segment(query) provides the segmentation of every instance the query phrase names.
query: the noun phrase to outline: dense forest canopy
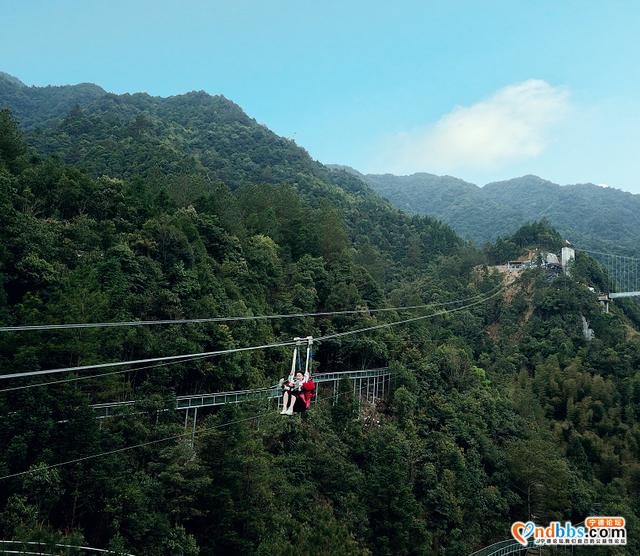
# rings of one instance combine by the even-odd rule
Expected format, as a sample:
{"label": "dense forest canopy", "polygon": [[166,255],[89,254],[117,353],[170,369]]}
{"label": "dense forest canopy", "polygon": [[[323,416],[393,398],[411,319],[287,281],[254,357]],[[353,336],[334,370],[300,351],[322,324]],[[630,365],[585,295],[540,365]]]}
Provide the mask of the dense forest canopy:
{"label": "dense forest canopy", "polygon": [[[171,319],[228,315],[261,315],[417,305],[479,296],[487,301],[407,324],[329,340],[317,346],[316,370],[349,370],[389,365],[394,380],[385,401],[359,403],[350,383],[342,383],[336,397],[321,398],[303,417],[282,417],[269,402],[239,404],[201,413],[193,444],[174,405],[177,395],[269,386],[288,371],[290,349],[261,350],[47,385],[48,379],[3,380],[0,386],[0,537],[88,545],[137,554],[464,554],[508,536],[510,522],[535,516],[579,521],[594,513],[625,516],[630,533],[626,554],[637,554],[640,529],[640,340],[635,313],[618,305],[605,315],[588,286],[606,278],[595,261],[579,254],[572,276],[551,277],[541,268],[529,270],[490,298],[503,279],[488,265],[506,249],[557,248],[561,236],[545,222],[531,222],[498,245],[481,252],[457,237],[449,227],[428,217],[406,215],[378,197],[357,175],[313,162],[304,150],[255,123],[228,99],[196,93],[163,99],[142,95],[111,95],[94,86],[33,89],[0,76],[0,104],[13,109],[0,111],[0,321],[2,325]],[[320,336],[431,314],[426,310],[227,323],[0,333],[1,374],[267,344],[302,335]],[[127,415],[98,422],[90,404],[121,400],[138,400]],[[56,467],[58,463],[148,442],[145,446]],[[590,343],[582,336],[582,316],[596,334]]]}
{"label": "dense forest canopy", "polygon": [[640,233],[640,197],[617,189],[590,184],[581,184],[561,186],[531,175],[500,182],[491,183],[481,187],[453,177],[420,173],[407,176],[381,175],[362,175],[350,170],[367,182],[372,188],[399,208],[410,213],[429,215],[449,224],[461,236],[480,245],[514,233],[524,223],[545,218],[565,237],[581,248],[612,252],[623,255],[640,256],[637,239]]}

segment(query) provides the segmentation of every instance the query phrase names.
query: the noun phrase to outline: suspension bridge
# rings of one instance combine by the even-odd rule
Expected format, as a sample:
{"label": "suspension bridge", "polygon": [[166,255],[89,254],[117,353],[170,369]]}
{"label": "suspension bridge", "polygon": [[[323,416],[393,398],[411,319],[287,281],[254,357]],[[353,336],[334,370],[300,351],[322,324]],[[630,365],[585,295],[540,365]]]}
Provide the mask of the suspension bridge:
{"label": "suspension bridge", "polygon": [[609,303],[613,300],[621,298],[635,298],[640,297],[640,259],[632,257],[584,249],[575,249],[591,257],[599,263],[607,272],[609,292],[603,292],[598,295],[598,299],[602,305],[605,312],[609,313]]}
{"label": "suspension bridge", "polygon": [[[336,396],[340,381],[348,380],[352,382],[354,396],[360,403],[364,400],[372,402],[385,397],[388,392],[392,373],[388,367],[379,368],[314,374],[313,379],[319,389],[320,384],[324,385],[325,392],[333,392],[332,397]],[[176,397],[174,411],[185,411],[185,428],[191,413],[193,426],[195,428],[199,409],[216,407],[228,404],[234,404],[253,401],[277,400],[279,405],[283,392],[278,384],[267,388],[262,388],[202,394],[194,394]],[[138,400],[122,401],[96,404],[92,405],[97,419],[103,419],[120,415],[128,415],[145,412],[137,409],[142,405]]]}
{"label": "suspension bridge", "polygon": [[575,249],[578,251],[589,255],[605,268],[608,274],[610,291],[607,293],[610,299],[640,296],[640,259],[626,256],[583,249]]}

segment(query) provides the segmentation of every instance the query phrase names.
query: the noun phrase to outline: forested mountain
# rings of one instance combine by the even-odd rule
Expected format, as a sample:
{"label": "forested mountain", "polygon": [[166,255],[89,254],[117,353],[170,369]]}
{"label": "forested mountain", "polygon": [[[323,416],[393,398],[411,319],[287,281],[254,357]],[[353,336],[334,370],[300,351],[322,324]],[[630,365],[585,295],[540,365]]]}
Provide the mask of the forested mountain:
{"label": "forested mountain", "polygon": [[408,176],[372,175],[361,176],[379,193],[401,209],[411,213],[430,215],[447,223],[465,238],[480,244],[511,234],[527,221],[546,219],[576,245],[585,248],[635,256],[640,256],[640,248],[637,239],[640,235],[640,196],[592,184],[584,184],[561,186],[531,175],[500,182],[496,182],[480,187],[449,176],[439,176],[423,173]]}
{"label": "forested mountain", "polygon": [[68,86],[28,87],[17,78],[6,73],[0,71],[0,106],[9,107],[25,128],[38,126],[65,116],[74,106],[83,106],[105,95],[106,91],[93,84],[83,84]]}
{"label": "forested mountain", "polygon": [[[43,154],[54,154],[69,163],[76,164],[95,177],[106,176],[146,183],[157,193],[162,192],[178,205],[185,206],[201,196],[259,184],[284,185],[294,189],[315,206],[322,205],[327,213],[337,210],[345,215],[350,235],[360,247],[361,259],[372,272],[396,272],[462,243],[449,228],[430,218],[408,218],[375,195],[364,182],[343,171],[332,171],[311,159],[306,152],[289,140],[279,137],[247,116],[237,105],[221,96],[211,96],[201,91],[164,99],[143,94],[127,95],[102,94],[92,100],[84,94],[85,86],[33,88],[0,77],[0,106],[21,113],[20,106],[32,103],[39,106],[30,119],[41,118],[41,126],[30,126],[25,139]],[[337,233],[328,214],[319,225],[326,227],[325,239]],[[257,207],[266,209],[259,217],[269,221],[274,207]],[[307,233],[319,233],[317,228]]]}
{"label": "forested mountain", "polygon": [[[300,148],[257,124],[230,101],[198,92],[163,100],[145,95],[99,95],[72,101],[78,88],[33,89],[3,76],[1,103],[28,120],[26,125],[5,109],[0,114],[0,324],[84,323],[375,309],[473,298],[433,315],[435,309],[199,324],[11,332],[0,332],[0,538],[98,546],[139,555],[252,554],[464,554],[509,535],[510,522],[535,515],[580,521],[589,514],[624,515],[629,527],[628,555],[639,553],[640,342],[635,314],[616,307],[605,315],[586,286],[607,278],[590,258],[578,256],[573,277],[552,277],[536,268],[501,290],[502,277],[486,265],[500,250],[477,251],[432,218],[406,215],[379,198],[356,175],[316,163]],[[184,414],[174,411],[176,395],[269,386],[287,372],[291,355],[289,348],[263,349],[169,365],[10,379],[1,375],[270,344],[309,334],[318,337],[433,314],[430,318],[322,341],[317,348],[317,371],[336,371],[389,366],[394,377],[387,400],[358,406],[351,383],[343,383],[335,400],[326,394],[303,416],[282,417],[268,401],[200,412],[194,440],[184,432]],[[558,247],[562,237],[543,223],[527,225],[509,240],[512,248]],[[91,403],[137,399],[128,415],[96,421]],[[595,341],[583,339],[581,317],[595,330]]]}

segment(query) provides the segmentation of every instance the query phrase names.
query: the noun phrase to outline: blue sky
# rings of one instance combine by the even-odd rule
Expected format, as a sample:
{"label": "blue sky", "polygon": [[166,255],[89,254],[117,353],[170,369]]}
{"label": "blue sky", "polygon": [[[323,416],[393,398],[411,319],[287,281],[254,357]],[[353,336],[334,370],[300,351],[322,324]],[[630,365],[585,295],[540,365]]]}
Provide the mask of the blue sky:
{"label": "blue sky", "polygon": [[202,89],[213,94],[221,93],[241,105],[249,114],[278,133],[294,139],[321,162],[347,164],[365,172],[409,173],[419,171],[454,175],[479,184],[530,173],[561,183],[594,182],[640,193],[640,40],[640,4],[634,0],[530,1],[307,1],[100,1],[86,0],[28,1],[0,0],[3,31],[0,35],[0,68],[31,85],[94,82],[117,93],[143,91],[164,96]]}

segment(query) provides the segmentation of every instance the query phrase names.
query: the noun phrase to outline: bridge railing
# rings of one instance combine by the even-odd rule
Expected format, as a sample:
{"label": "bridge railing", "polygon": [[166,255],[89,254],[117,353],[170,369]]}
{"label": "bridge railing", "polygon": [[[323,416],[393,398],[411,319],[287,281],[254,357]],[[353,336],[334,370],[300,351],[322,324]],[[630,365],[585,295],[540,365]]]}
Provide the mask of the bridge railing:
{"label": "bridge railing", "polygon": [[[575,548],[581,545],[541,545],[535,544],[533,536],[528,538],[528,543],[526,547],[517,542],[515,539],[507,539],[482,548],[473,553],[469,556],[506,556],[510,554],[526,553],[529,551],[544,551],[544,554],[551,554],[561,552],[568,548]],[[575,525],[575,527],[581,527],[585,525],[584,521]]]}
{"label": "bridge railing", "polygon": [[[278,385],[270,387],[244,390],[199,394],[185,395],[176,397],[176,410],[187,410],[195,408],[220,406],[230,403],[238,403],[278,398],[282,396],[282,392]],[[312,379],[317,383],[323,383],[344,380],[363,380],[383,378],[390,375],[389,368],[382,368],[322,373],[315,374]],[[123,409],[136,407],[139,402],[134,400],[95,404],[92,406],[98,419],[110,417],[121,413]]]}
{"label": "bridge railing", "polygon": [[507,539],[509,540],[504,540],[483,548],[471,554],[470,556],[505,556],[511,554],[515,554],[529,550],[529,548],[537,548],[537,546],[530,541],[526,548],[522,545],[513,539]]}

